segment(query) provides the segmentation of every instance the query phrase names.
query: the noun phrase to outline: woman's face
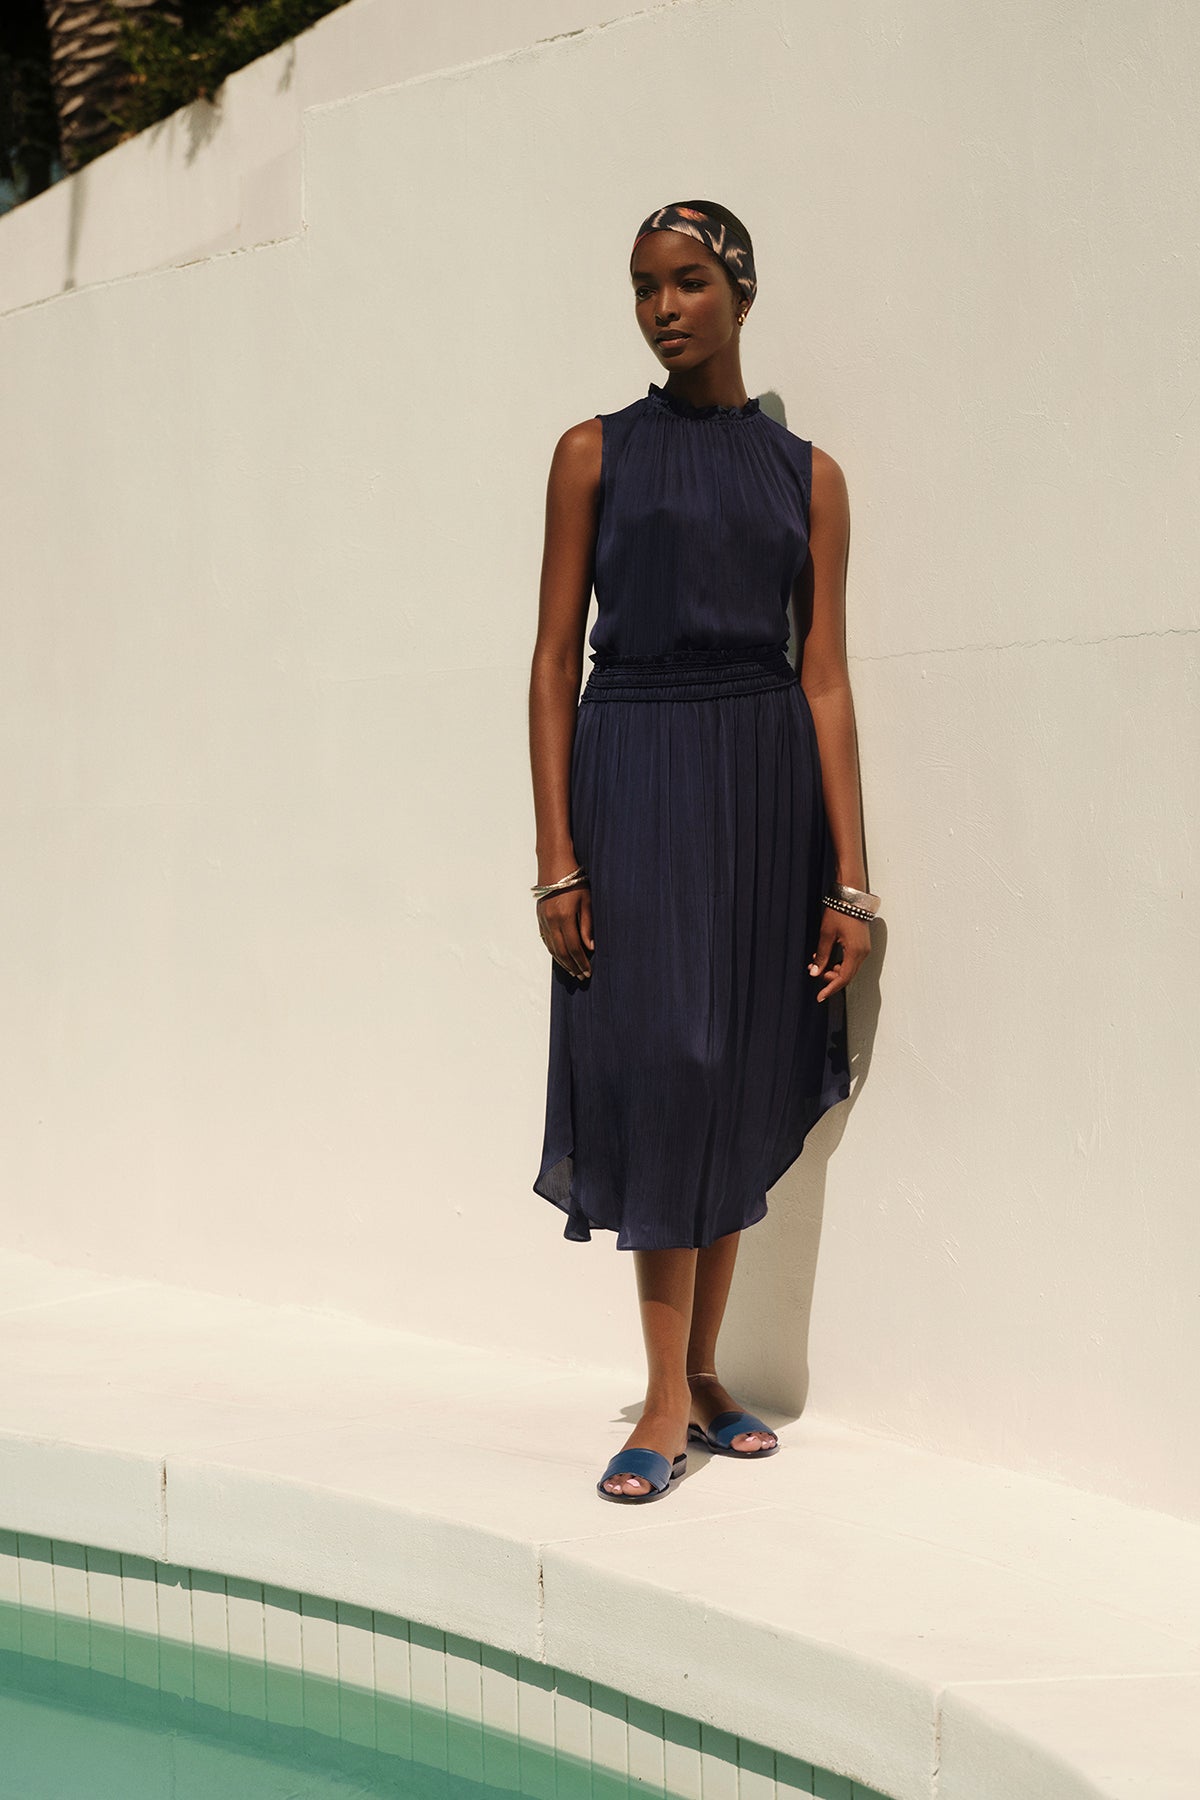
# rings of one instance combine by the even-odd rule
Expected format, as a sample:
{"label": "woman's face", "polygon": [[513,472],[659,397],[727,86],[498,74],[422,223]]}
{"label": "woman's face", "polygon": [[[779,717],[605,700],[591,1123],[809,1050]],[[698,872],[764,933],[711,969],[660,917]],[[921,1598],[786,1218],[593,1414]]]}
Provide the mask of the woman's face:
{"label": "woman's face", "polygon": [[739,303],[724,266],[701,242],[675,230],[658,230],[643,237],[632,259],[631,276],[637,321],[645,339],[665,368],[694,368],[716,353],[735,335]]}

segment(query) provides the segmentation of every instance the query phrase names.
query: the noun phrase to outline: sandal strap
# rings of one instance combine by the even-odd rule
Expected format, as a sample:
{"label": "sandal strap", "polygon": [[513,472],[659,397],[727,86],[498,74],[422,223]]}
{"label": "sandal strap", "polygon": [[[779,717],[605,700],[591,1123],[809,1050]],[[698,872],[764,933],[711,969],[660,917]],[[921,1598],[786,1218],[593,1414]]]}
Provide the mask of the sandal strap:
{"label": "sandal strap", "polygon": [[744,1411],[733,1410],[720,1413],[710,1421],[706,1434],[709,1441],[724,1449],[730,1448],[734,1438],[739,1435],[756,1432],[774,1436],[770,1428],[754,1415]]}
{"label": "sandal strap", "polygon": [[648,1448],[631,1447],[614,1454],[600,1479],[601,1484],[616,1475],[629,1475],[649,1481],[656,1492],[667,1486],[671,1478],[673,1465],[665,1456]]}

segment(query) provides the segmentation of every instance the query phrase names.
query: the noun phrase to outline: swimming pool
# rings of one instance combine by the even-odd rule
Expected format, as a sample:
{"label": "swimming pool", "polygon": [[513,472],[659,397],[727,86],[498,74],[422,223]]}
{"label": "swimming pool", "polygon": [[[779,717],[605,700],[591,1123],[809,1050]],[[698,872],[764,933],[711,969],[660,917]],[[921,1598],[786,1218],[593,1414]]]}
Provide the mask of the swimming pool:
{"label": "swimming pool", "polygon": [[486,1800],[486,1796],[522,1794],[533,1800],[624,1800],[632,1793],[682,1800],[788,1800],[808,1794],[828,1800],[887,1800],[850,1779],[527,1658],[418,1623],[333,1600],[59,1541],[0,1533],[0,1800],[284,1800],[410,1795],[416,1800]]}

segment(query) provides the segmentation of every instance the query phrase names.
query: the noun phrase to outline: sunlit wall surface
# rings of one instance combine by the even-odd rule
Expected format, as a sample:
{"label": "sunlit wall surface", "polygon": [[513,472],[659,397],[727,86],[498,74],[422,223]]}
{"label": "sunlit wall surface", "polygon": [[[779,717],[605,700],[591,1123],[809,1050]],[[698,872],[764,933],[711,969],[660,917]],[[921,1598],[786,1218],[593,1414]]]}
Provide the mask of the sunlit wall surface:
{"label": "sunlit wall surface", "polygon": [[[454,31],[375,5],[338,14],[361,32],[340,91],[296,114],[282,75],[249,72],[261,123],[244,138],[250,242],[194,185],[210,144],[236,166],[235,110],[150,134],[0,221],[0,265],[48,226],[54,280],[15,302],[0,324],[5,591],[0,669],[0,985],[6,1241],[39,1254],[242,1293],[330,1304],[434,1334],[640,1368],[632,1268],[605,1243],[565,1245],[559,1215],[530,1191],[541,1140],[550,973],[527,893],[535,873],[524,720],[548,461],[567,425],[635,399],[660,372],[635,332],[624,272],[631,230],[655,203],[699,193],[733,205],[755,233],[761,291],[744,339],[745,379],[767,408],[841,461],[853,504],[848,640],[859,720],[870,879],[885,901],[873,959],[850,993],[855,1095],[826,1119],[746,1242],[727,1330],[727,1375],[754,1396],[1187,1514],[1198,1504],[1195,1132],[1196,450],[1193,202],[1199,21],[1172,9],[870,3],[830,14],[787,0],[692,0],[606,21],[531,7],[499,42],[491,9],[453,9]],[[165,191],[196,200],[192,248],[153,236]],[[71,261],[101,215],[111,261]],[[275,94],[292,134],[264,163]]]}

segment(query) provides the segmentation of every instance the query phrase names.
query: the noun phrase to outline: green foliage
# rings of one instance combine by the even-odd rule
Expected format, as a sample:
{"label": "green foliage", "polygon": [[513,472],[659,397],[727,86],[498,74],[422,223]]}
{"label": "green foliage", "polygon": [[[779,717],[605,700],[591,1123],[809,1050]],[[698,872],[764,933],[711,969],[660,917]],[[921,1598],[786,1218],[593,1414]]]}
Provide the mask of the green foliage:
{"label": "green foliage", "polygon": [[109,0],[110,9],[120,21],[119,52],[129,71],[121,97],[108,114],[123,136],[133,135],[197,98],[211,99],[228,75],[303,32],[347,0],[248,0],[243,4],[212,4],[210,0],[185,0],[176,6],[177,20],[152,12],[131,15]]}
{"label": "green foliage", "polygon": [[0,0],[0,181],[5,191],[0,194],[0,212],[10,204],[45,190],[56,177],[58,150],[58,122],[50,75],[50,46],[42,0]]}

